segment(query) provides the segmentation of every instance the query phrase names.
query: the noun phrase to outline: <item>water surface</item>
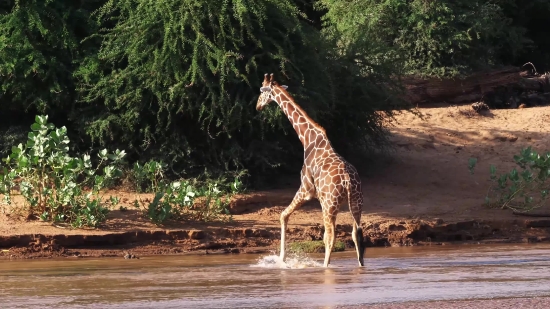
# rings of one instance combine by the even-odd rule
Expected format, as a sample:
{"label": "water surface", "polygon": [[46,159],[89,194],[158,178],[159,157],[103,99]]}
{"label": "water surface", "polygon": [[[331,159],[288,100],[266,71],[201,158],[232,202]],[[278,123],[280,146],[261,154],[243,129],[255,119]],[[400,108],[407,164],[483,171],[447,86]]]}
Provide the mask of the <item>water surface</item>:
{"label": "water surface", "polygon": [[38,260],[34,261],[0,261],[0,307],[5,308],[302,308],[330,308],[399,302],[523,297],[550,296],[550,245],[472,245],[393,248],[368,248],[364,268],[358,268],[354,252],[334,253],[330,269],[322,268],[322,254],[290,258],[286,264],[280,263],[275,255],[235,255],[161,256],[142,257],[138,260],[126,260],[122,258]]}

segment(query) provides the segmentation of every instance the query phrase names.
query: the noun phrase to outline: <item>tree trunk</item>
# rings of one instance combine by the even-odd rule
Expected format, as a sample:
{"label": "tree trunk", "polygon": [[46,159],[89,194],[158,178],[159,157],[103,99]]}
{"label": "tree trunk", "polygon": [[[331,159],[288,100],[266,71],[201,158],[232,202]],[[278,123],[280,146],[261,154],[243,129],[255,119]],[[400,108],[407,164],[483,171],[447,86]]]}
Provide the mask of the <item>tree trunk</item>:
{"label": "tree trunk", "polygon": [[549,81],[550,76],[549,74],[545,74],[543,75],[526,78],[522,78],[520,82],[521,87],[526,90],[530,90],[535,91],[546,93],[546,92],[550,92],[550,79]]}
{"label": "tree trunk", "polygon": [[449,102],[447,103],[456,103],[480,101],[485,95],[494,93],[496,89],[504,87],[522,92],[530,91],[545,92],[550,92],[550,83],[548,74],[527,76],[521,76],[519,67],[507,67],[503,68],[476,73],[464,78],[451,78],[447,79],[429,78],[424,79],[416,77],[405,78],[403,82],[407,90],[406,98],[413,104]]}

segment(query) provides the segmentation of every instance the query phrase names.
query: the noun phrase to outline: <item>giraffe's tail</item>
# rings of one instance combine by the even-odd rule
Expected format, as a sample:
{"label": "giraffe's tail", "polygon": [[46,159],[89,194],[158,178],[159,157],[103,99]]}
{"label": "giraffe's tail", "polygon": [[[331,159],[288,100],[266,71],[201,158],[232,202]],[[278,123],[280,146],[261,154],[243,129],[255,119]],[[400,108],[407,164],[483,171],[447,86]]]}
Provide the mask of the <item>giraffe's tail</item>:
{"label": "giraffe's tail", "polygon": [[363,234],[361,226],[359,225],[356,231],[357,246],[358,254],[358,260],[360,264],[360,266],[364,266],[364,255],[366,247],[365,244],[363,237]]}

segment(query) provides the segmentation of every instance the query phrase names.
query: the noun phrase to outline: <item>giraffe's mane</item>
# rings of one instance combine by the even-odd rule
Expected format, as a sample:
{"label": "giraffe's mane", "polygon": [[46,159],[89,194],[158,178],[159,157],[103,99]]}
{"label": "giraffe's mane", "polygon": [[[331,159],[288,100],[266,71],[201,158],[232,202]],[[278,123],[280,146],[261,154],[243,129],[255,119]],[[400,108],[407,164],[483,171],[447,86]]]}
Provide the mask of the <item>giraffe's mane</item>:
{"label": "giraffe's mane", "polygon": [[275,84],[275,85],[279,91],[283,93],[288,99],[290,103],[291,104],[302,114],[305,119],[309,122],[317,129],[323,132],[324,133],[326,133],[324,128],[316,122],[295,102],[293,97],[283,88],[281,87],[277,84]]}

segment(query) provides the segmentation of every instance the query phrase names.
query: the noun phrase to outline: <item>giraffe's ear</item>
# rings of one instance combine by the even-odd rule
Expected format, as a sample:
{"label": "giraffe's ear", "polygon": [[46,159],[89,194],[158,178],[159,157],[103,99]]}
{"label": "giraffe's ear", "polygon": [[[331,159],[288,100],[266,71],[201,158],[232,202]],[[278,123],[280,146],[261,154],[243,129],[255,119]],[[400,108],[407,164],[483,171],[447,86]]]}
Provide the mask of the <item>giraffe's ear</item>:
{"label": "giraffe's ear", "polygon": [[287,89],[289,87],[286,85],[281,85],[280,87],[284,89]]}
{"label": "giraffe's ear", "polygon": [[267,86],[263,87],[261,87],[260,90],[262,92],[266,92],[271,91],[271,88]]}

